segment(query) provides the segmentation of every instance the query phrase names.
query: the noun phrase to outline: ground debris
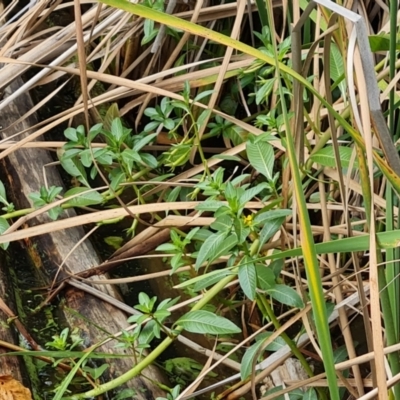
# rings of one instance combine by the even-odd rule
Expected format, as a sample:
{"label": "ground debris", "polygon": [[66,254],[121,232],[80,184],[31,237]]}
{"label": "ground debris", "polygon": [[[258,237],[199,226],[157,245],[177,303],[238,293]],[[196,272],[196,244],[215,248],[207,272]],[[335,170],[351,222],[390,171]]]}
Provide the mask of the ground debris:
{"label": "ground debris", "polygon": [[0,400],[31,400],[32,398],[30,390],[24,387],[19,381],[15,379],[10,375],[0,375]]}
{"label": "ground debris", "polygon": [[299,361],[293,358],[288,358],[284,363],[276,369],[267,377],[263,381],[264,385],[260,387],[261,397],[263,396],[265,392],[279,386],[283,388],[287,386],[285,382],[289,381],[293,381],[304,380],[308,379],[309,377]]}

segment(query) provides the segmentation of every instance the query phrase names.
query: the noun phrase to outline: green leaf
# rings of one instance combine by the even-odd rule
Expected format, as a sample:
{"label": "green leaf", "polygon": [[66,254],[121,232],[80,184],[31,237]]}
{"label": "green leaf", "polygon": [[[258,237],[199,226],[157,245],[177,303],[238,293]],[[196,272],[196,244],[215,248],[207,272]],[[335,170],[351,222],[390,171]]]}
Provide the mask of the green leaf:
{"label": "green leaf", "polygon": [[170,243],[164,243],[160,245],[154,250],[158,251],[169,252],[176,252],[178,250],[176,246],[174,244]]}
{"label": "green leaf", "polygon": [[232,218],[227,215],[223,215],[219,217],[215,219],[215,221],[211,223],[210,227],[215,230],[217,231],[224,232],[230,231],[233,223]]}
{"label": "green leaf", "polygon": [[193,100],[193,102],[199,102],[204,98],[211,95],[214,91],[215,90],[206,90],[202,92],[201,92],[198,94],[196,96]]}
{"label": "green leaf", "polygon": [[212,280],[215,275],[222,275],[222,272],[226,272],[226,276],[231,274],[232,273],[229,269],[225,269],[223,270],[216,270],[208,273],[204,275],[200,275],[193,278],[185,281],[179,284],[174,286],[174,289],[181,289],[192,285],[193,284],[197,284],[198,282],[200,287],[202,281],[208,282],[208,280]]}
{"label": "green leaf", "polygon": [[[335,363],[339,363],[344,361],[348,359],[348,354],[347,349],[345,345],[342,346],[334,350],[334,359]],[[356,343],[355,344],[356,346]]]}
{"label": "green leaf", "polygon": [[155,108],[151,107],[149,107],[145,109],[144,114],[150,118],[153,118],[158,116],[158,112]]}
{"label": "green leaf", "polygon": [[[277,351],[287,346],[287,344],[284,339],[280,336],[276,338],[270,343],[265,347],[265,350],[273,352]],[[271,332],[263,332],[256,337],[257,342],[259,341],[263,342],[270,337],[273,333]]]}
{"label": "green leaf", "polygon": [[75,195],[81,193],[78,197],[68,200],[68,204],[74,206],[86,206],[100,204],[103,202],[103,198],[99,192],[95,191],[90,191],[86,188],[81,187],[77,187],[69,190],[64,194],[64,198]]}
{"label": "green leaf", "polygon": [[[390,35],[386,34],[382,34],[384,35],[373,35],[369,36],[369,40],[371,49],[372,52],[385,51],[385,52],[390,50]],[[396,49],[400,51],[400,43],[398,39],[397,38],[396,45]]]}
{"label": "green leaf", "polygon": [[266,291],[271,289],[276,285],[275,280],[276,282],[276,278],[272,268],[268,267],[265,265],[261,264],[257,264],[256,266],[256,270],[258,283],[259,288]]}
{"label": "green leaf", "polygon": [[[8,222],[5,218],[1,217],[0,218],[0,235],[4,233],[10,226]],[[9,246],[9,242],[5,242],[7,243],[1,243],[0,246],[3,250],[7,250],[8,246]]]}
{"label": "green leaf", "polygon": [[180,186],[176,186],[176,187],[172,189],[170,193],[168,194],[166,202],[175,202],[180,194],[181,188]]}
{"label": "green leaf", "polygon": [[171,312],[165,309],[161,309],[159,310],[158,310],[153,313],[153,317],[157,320],[159,321],[163,321],[163,320],[171,315]]}
{"label": "green leaf", "polygon": [[190,243],[196,234],[200,229],[200,227],[196,227],[196,228],[191,229],[188,233],[184,239],[184,241],[185,245]]}
{"label": "green leaf", "polygon": [[146,153],[141,153],[140,156],[142,160],[143,163],[147,166],[151,168],[157,168],[158,164],[157,160],[152,154]]}
{"label": "green leaf", "polygon": [[238,276],[240,285],[243,291],[248,298],[253,301],[255,299],[257,283],[257,276],[256,269],[254,263],[250,262],[250,258],[246,256],[245,260],[245,264],[241,264],[239,267]]}
{"label": "green leaf", "polygon": [[186,330],[193,333],[218,335],[219,334],[229,334],[240,333],[242,330],[233,323],[227,319],[219,316],[211,312],[202,310],[189,312],[180,318],[175,324],[182,327]]}
{"label": "green leaf", "polygon": [[87,366],[83,367],[84,371],[89,373],[93,379],[97,380],[105,371],[109,366],[108,364],[102,364],[102,365],[96,368],[92,368]]}
{"label": "green leaf", "polygon": [[111,165],[113,160],[113,152],[112,152],[106,148],[102,149],[98,148],[94,149],[93,150],[93,155],[97,162],[103,165]]}
{"label": "green leaf", "polygon": [[62,157],[60,160],[62,166],[68,174],[72,176],[77,178],[80,182],[84,184],[85,186],[90,187],[90,186],[87,180],[87,176],[84,168],[81,162],[77,157],[67,158]]}
{"label": "green leaf", "polygon": [[226,270],[217,270],[202,276],[201,277],[202,279],[195,284],[193,290],[197,292],[198,291],[205,289],[210,286],[218,282],[225,277],[232,274],[233,273],[229,270],[224,269]]}
{"label": "green leaf", "polygon": [[117,190],[118,189],[120,184],[125,182],[126,178],[125,174],[123,171],[119,170],[119,172],[116,168],[116,170],[113,170],[110,177],[111,181],[110,186],[113,190]]}
{"label": "green leaf", "polygon": [[251,164],[257,171],[265,176],[267,180],[272,181],[273,177],[274,156],[273,147],[269,143],[261,142],[255,143],[255,144],[248,141],[246,147],[247,155]]}
{"label": "green leaf", "polygon": [[133,163],[135,162],[139,163],[142,161],[140,156],[135,150],[129,149],[125,149],[121,154],[123,161],[128,167],[130,173],[132,171]]}
{"label": "green leaf", "polygon": [[346,87],[346,83],[344,75],[345,69],[342,55],[339,50],[335,43],[331,43],[330,50],[330,76],[334,83],[334,84],[338,86],[343,96],[345,96],[347,88]]}
{"label": "green leaf", "polygon": [[273,298],[283,304],[293,307],[299,308],[303,308],[304,304],[301,298],[297,292],[292,288],[286,285],[281,284],[277,284],[272,288],[267,290],[267,293]]}
{"label": "green leaf", "polygon": [[219,103],[220,110],[229,115],[236,115],[236,111],[238,106],[238,104],[237,100],[232,97],[232,94],[227,94],[224,98],[223,97]]}
{"label": "green leaf", "polygon": [[62,190],[62,187],[51,186],[48,190],[47,199],[48,202],[50,202],[54,200],[58,194],[60,194]]}
{"label": "green leaf", "polygon": [[314,388],[310,387],[312,388],[308,388],[302,399],[303,400],[318,400],[318,397],[316,392]]}
{"label": "green leaf", "polygon": [[152,41],[157,34],[158,33],[158,29],[154,28],[154,21],[147,19],[146,18],[144,25],[144,35],[142,39],[141,44],[142,46]]}
{"label": "green leaf", "polygon": [[267,221],[261,230],[259,234],[260,248],[279,230],[286,217],[278,217],[280,218],[275,218],[269,221]]}
{"label": "green leaf", "polygon": [[275,79],[276,78],[271,78],[273,79],[270,79],[261,86],[261,88],[257,90],[256,97],[256,104],[258,105],[265,101],[272,91],[274,85]]}
{"label": "green leaf", "polygon": [[211,113],[211,110],[207,109],[205,110],[203,110],[200,115],[199,115],[197,119],[196,124],[199,130],[201,127],[201,126],[205,124],[207,120]]}
{"label": "green leaf", "polygon": [[49,217],[53,220],[57,220],[59,216],[64,210],[59,206],[55,206],[57,207],[54,207],[48,211]]}
{"label": "green leaf", "polygon": [[242,244],[247,241],[246,240],[251,231],[250,227],[246,226],[243,219],[235,219],[234,222],[234,226],[236,235],[238,238],[238,244]]}
{"label": "green leaf", "polygon": [[112,103],[110,107],[108,109],[104,118],[104,126],[105,130],[110,131],[111,131],[111,129],[112,121],[117,118],[120,118],[120,114],[117,103]]}
{"label": "green leaf", "polygon": [[9,204],[7,200],[5,187],[2,181],[0,181],[0,203],[5,204],[3,205],[7,205]]}
{"label": "green leaf", "polygon": [[253,361],[256,356],[261,348],[263,344],[263,340],[259,341],[258,341],[248,348],[245,353],[242,359],[240,372],[241,376],[241,379],[244,380],[251,374],[252,370]]}
{"label": "green leaf", "polygon": [[145,324],[145,325],[141,331],[141,332],[138,338],[138,343],[139,345],[148,344],[152,341],[157,334],[158,333],[156,321],[152,320]]}
{"label": "green leaf", "polygon": [[152,133],[143,137],[134,144],[133,149],[133,150],[138,151],[139,151],[157,137],[158,134],[156,133]]}
{"label": "green leaf", "polygon": [[98,134],[102,132],[103,128],[103,124],[101,123],[99,123],[94,125],[90,128],[88,137],[86,138],[89,139],[85,142],[89,143],[93,141],[97,136]]}
{"label": "green leaf", "polygon": [[104,238],[104,242],[108,245],[117,250],[121,247],[124,239],[122,237],[116,236],[109,236]]}
{"label": "green leaf", "polygon": [[221,201],[211,200],[207,200],[195,207],[196,210],[203,211],[217,211],[220,207],[225,206],[225,203]]}
{"label": "green leaf", "polygon": [[[369,244],[370,238],[369,234],[330,241],[323,243],[316,243],[315,248],[317,254],[339,253],[356,252],[369,250]],[[380,248],[386,249],[398,247],[400,242],[400,230],[392,230],[394,231],[381,232],[377,234],[377,238]],[[302,256],[303,252],[302,246],[297,248],[283,251],[265,257],[266,260],[271,259],[278,259],[289,258],[298,256]]]}
{"label": "green leaf", "polygon": [[258,212],[254,218],[254,223],[261,224],[263,224],[273,219],[281,217],[286,217],[290,215],[292,215],[292,210],[286,209],[275,209],[273,210],[269,210],[265,211],[261,210],[262,211]]}
{"label": "green leaf", "polygon": [[35,208],[39,208],[45,205],[46,205],[46,203],[41,197],[39,193],[35,192],[31,193],[28,196],[32,201]]}
{"label": "green leaf", "polygon": [[92,164],[92,156],[90,148],[85,150],[83,150],[80,154],[80,159],[84,167],[89,168]]}
{"label": "green leaf", "polygon": [[284,266],[284,260],[282,259],[277,259],[273,261],[272,261],[268,267],[270,269],[273,271],[275,277],[278,278]]}
{"label": "green leaf", "polygon": [[123,126],[120,118],[116,118],[112,121],[111,128],[111,132],[113,136],[116,140],[118,142],[120,142],[123,136],[124,132]]}
{"label": "green leaf", "polygon": [[187,264],[187,261],[183,260],[183,254],[181,253],[176,253],[171,259],[170,261],[171,267],[172,268],[170,274],[171,275],[176,272],[177,269]]}
{"label": "green leaf", "polygon": [[157,132],[152,134],[149,134],[145,136],[134,144],[133,149],[134,150],[138,152],[139,151],[145,146],[158,136]]}
{"label": "green leaf", "polygon": [[175,128],[175,124],[174,120],[170,118],[166,118],[163,122],[163,124],[166,129],[170,131],[174,129]]}
{"label": "green leaf", "polygon": [[224,137],[228,137],[233,143],[236,147],[237,146],[245,141],[244,140],[245,133],[242,128],[233,125],[226,128],[223,133]]}
{"label": "green leaf", "polygon": [[219,159],[231,161],[235,161],[240,162],[241,160],[241,158],[237,156],[228,155],[220,154],[216,154],[211,157],[211,159]]}
{"label": "green leaf", "polygon": [[68,148],[67,146],[69,145],[66,145],[62,147],[64,148],[59,149],[58,153],[60,160],[63,159],[71,158],[79,155],[82,151],[82,149],[72,148]]}
{"label": "green leaf", "polygon": [[[334,150],[333,146],[327,146],[312,154],[310,157],[312,161],[321,165],[321,166],[332,167],[330,168],[336,167],[336,163],[334,154]],[[353,148],[341,146],[339,148],[339,152],[342,168],[348,168],[350,164],[350,160],[353,152]],[[356,157],[353,164],[353,168],[357,168],[359,164]]]}
{"label": "green leaf", "polygon": [[69,127],[64,132],[64,136],[69,139],[69,140],[74,142],[78,141],[78,136],[75,128]]}
{"label": "green leaf", "polygon": [[267,185],[264,181],[264,184],[260,184],[256,186],[246,190],[240,197],[239,202],[240,200],[240,206],[243,207],[245,206],[247,202],[248,202],[256,196],[263,190],[265,189],[265,185]]}
{"label": "green leaf", "polygon": [[205,242],[208,238],[211,233],[208,229],[202,228],[196,232],[192,239],[202,242]]}
{"label": "green leaf", "polygon": [[212,262],[217,259],[223,255],[228,255],[230,250],[238,243],[237,236],[233,234],[229,236],[225,233],[218,233],[212,235],[204,242],[199,251],[195,266],[197,271],[205,261],[208,261],[208,264]]}

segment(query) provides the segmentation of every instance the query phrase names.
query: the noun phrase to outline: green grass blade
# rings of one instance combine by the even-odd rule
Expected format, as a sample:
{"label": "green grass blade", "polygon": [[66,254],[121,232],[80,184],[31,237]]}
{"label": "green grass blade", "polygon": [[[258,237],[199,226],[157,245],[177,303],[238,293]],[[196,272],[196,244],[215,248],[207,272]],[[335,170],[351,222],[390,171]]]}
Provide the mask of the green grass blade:
{"label": "green grass blade", "polygon": [[[316,329],[318,342],[321,349],[324,367],[328,382],[330,397],[333,400],[338,400],[340,399],[335,368],[330,330],[319,266],[309,214],[304,193],[300,168],[297,158],[294,140],[292,134],[287,110],[282,82],[284,78],[281,73],[278,58],[278,54],[276,41],[273,41],[276,72],[279,94],[281,99],[280,104],[286,128],[286,143],[287,155],[292,175],[294,195],[297,204],[299,221],[300,235],[306,273]],[[268,9],[269,22],[272,33],[275,31],[272,7],[270,3]],[[299,94],[295,89],[293,102],[299,101],[295,96],[302,96],[301,90]],[[303,136],[303,131],[299,133]],[[300,120],[301,125],[304,122]]]}
{"label": "green grass blade", "polygon": [[[370,235],[366,234],[366,235],[347,238],[316,244],[315,247],[317,254],[338,253],[346,253],[364,251],[369,250],[369,245]],[[378,233],[376,236],[379,243],[379,248],[384,249],[397,248],[400,244],[400,230],[394,230],[394,231]],[[285,251],[268,256],[264,259],[278,259],[300,256],[303,254],[303,250],[302,246],[297,248]]]}

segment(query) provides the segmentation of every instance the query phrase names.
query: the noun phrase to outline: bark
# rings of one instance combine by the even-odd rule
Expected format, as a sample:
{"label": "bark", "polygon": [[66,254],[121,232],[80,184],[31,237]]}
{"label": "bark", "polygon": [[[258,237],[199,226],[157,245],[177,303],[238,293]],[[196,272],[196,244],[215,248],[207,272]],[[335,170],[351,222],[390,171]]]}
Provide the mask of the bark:
{"label": "bark", "polygon": [[[67,257],[72,248],[79,242],[84,235],[83,229],[79,227],[44,235],[31,239],[25,240],[25,244],[36,267],[44,272],[50,282],[56,277],[62,279],[68,276],[67,271],[76,274],[99,264],[100,261],[90,241],[86,240],[81,244]],[[86,346],[96,343],[107,337],[107,333],[114,334],[127,327],[126,319],[127,315],[109,304],[74,288],[68,287],[64,294],[63,306],[60,310],[71,329],[78,328]],[[43,167],[53,161],[48,151],[41,149],[33,148],[29,149],[19,149],[1,161],[8,185],[8,196],[18,209],[32,206],[27,194],[38,191],[45,183],[43,172],[45,170],[48,186],[63,186],[58,170],[53,166],[47,168]],[[9,137],[16,133],[33,126],[37,122],[35,116],[22,118],[22,122],[12,126],[15,121],[21,117],[33,107],[31,99],[28,94],[18,99],[0,114],[0,124],[6,129],[1,132],[2,137]],[[163,392],[149,380],[139,377],[127,383],[127,386],[136,390],[136,399],[152,399],[158,396],[162,396]],[[134,366],[134,357],[130,358],[103,360],[110,365],[107,379],[119,376]],[[156,382],[164,382],[164,378],[156,367],[150,366],[143,374]],[[128,350],[114,349],[115,341],[102,346],[98,351],[105,352],[126,354]],[[98,289],[115,297],[119,298],[119,294],[115,288],[110,285],[97,285]],[[28,221],[31,225],[44,223],[49,221],[48,215],[41,215],[37,219]],[[22,83],[16,80],[5,91],[5,96],[9,96]],[[72,209],[64,212],[61,218],[66,218],[77,215]],[[60,271],[58,267],[66,260]]]}
{"label": "bark", "polygon": [[[5,257],[1,257],[0,264],[0,340],[10,344],[18,345],[18,341],[17,332],[10,316],[10,312],[6,312],[5,309],[8,308],[15,316],[15,304],[12,285],[5,267],[6,263]],[[26,375],[20,358],[15,356],[0,356],[0,375],[10,375],[15,379],[21,382]],[[2,346],[0,346],[0,355],[11,351],[10,349]]]}

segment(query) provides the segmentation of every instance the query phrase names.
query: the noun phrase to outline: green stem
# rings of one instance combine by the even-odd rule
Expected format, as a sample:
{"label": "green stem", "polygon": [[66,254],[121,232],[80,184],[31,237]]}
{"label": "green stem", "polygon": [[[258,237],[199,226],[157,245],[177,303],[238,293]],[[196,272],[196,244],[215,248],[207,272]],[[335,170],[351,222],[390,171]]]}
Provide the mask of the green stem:
{"label": "green stem", "polygon": [[[0,217],[6,219],[10,219],[19,217],[27,215],[37,210],[36,208],[25,208],[1,215]],[[65,204],[61,204],[61,208],[66,209],[68,209],[77,206],[71,205],[68,203],[63,203]]]}
{"label": "green stem", "polygon": [[[172,337],[167,337],[149,354],[141,361],[130,370],[118,377],[87,392],[75,395],[69,398],[75,400],[96,397],[108,391],[116,388],[124,384],[128,381],[139,375],[140,373],[152,363],[165,351],[178,335],[182,332],[183,328],[178,325],[174,330],[177,334]],[[235,278],[235,275],[231,275],[226,277],[219,282],[210,290],[206,293],[200,301],[193,306],[192,311],[200,310],[207,304],[232,280]]]}
{"label": "green stem", "polygon": [[27,208],[25,209],[18,210],[2,215],[1,214],[1,218],[7,219],[16,218],[22,216],[24,216],[36,210],[35,208]]}
{"label": "green stem", "polygon": [[[315,376],[312,370],[304,356],[292,340],[284,331],[281,335],[282,339],[286,342],[292,353],[300,362],[309,377]],[[273,324],[276,330],[282,328],[272,309],[270,304],[265,297],[261,295],[257,295],[257,303],[261,311],[266,314]],[[319,394],[321,399],[326,400],[326,395],[325,391],[321,388],[316,388]]]}
{"label": "green stem", "polygon": [[[322,284],[314,239],[308,210],[306,204],[305,195],[302,186],[302,181],[294,141],[291,130],[286,103],[284,102],[285,96],[281,79],[285,66],[281,65],[278,60],[278,54],[275,41],[273,41],[274,55],[274,63],[276,67],[276,74],[279,94],[281,98],[283,120],[286,127],[286,147],[292,178],[293,191],[297,206],[297,210],[299,225],[301,233],[301,243],[303,251],[304,261],[315,321],[317,337],[320,345],[331,398],[333,400],[339,400],[340,398],[335,368],[332,345],[327,312],[325,306],[325,298]],[[275,31],[272,4],[267,2],[268,6],[268,13],[269,25],[273,33]]]}
{"label": "green stem", "polygon": [[[285,331],[281,335],[282,339],[284,340],[291,350],[294,356],[298,359],[309,376],[310,377],[315,376],[311,368],[307,362],[304,356]],[[265,297],[261,295],[257,295],[257,302],[261,310],[264,308],[268,317],[271,321],[277,330],[281,328],[281,326],[272,309],[270,304]]]}
{"label": "green stem", "polygon": [[204,154],[201,144],[197,129],[196,130],[196,140],[200,157],[202,161],[204,167],[205,173],[209,176],[211,175],[210,172],[208,165],[208,161]]}
{"label": "green stem", "polygon": [[[384,321],[387,340],[387,345],[389,346],[397,343],[396,337],[396,333],[392,310],[389,295],[389,291],[387,285],[385,270],[384,265],[378,265],[378,279],[380,294],[380,298]],[[399,357],[397,353],[388,354],[388,358],[391,369],[393,376],[399,375],[400,371],[400,362]],[[393,387],[395,399],[400,399],[400,384],[398,383]],[[382,264],[382,260],[380,259],[380,263],[378,264]],[[391,268],[390,264],[388,268]]]}

